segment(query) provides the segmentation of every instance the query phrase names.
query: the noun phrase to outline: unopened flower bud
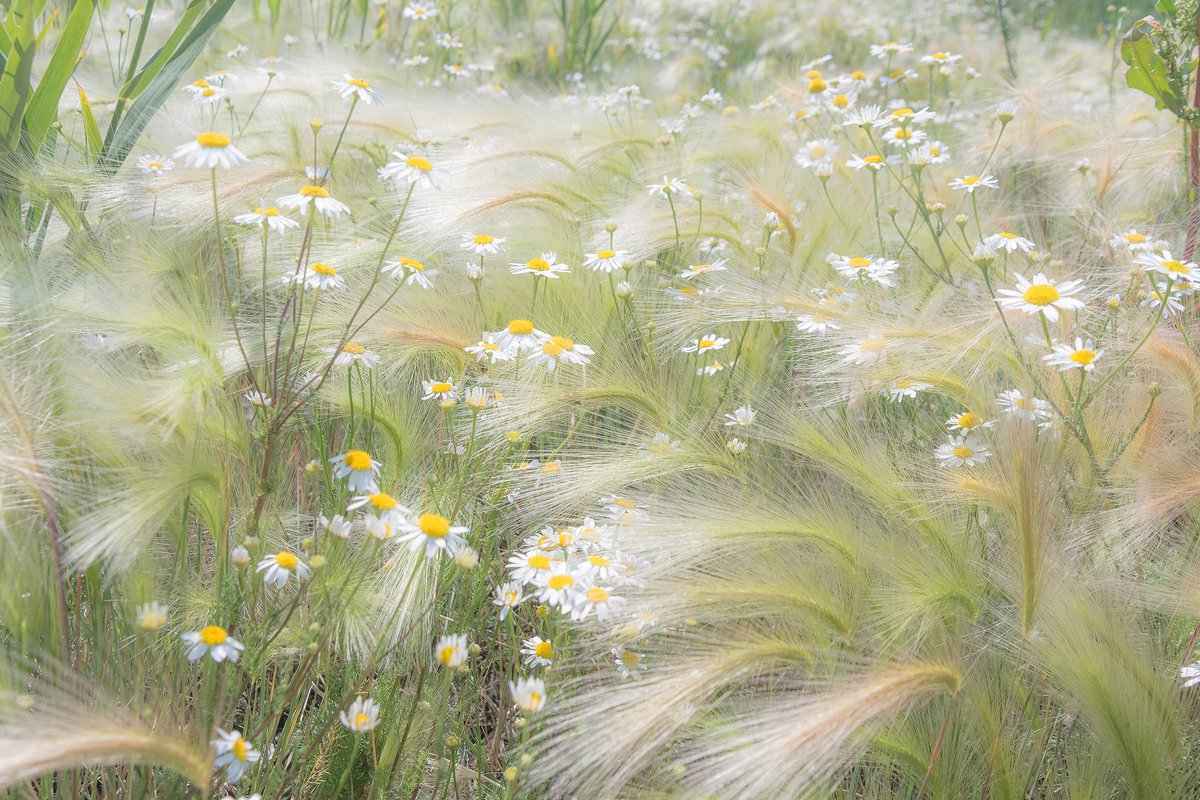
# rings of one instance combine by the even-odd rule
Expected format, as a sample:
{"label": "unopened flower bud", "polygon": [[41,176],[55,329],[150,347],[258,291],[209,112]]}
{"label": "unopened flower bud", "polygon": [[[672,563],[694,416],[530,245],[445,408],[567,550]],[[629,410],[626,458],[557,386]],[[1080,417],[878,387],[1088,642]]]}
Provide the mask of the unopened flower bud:
{"label": "unopened flower bud", "polygon": [[311,130],[315,133],[319,132],[324,125],[324,121],[318,118],[314,118],[310,120],[309,126]]}
{"label": "unopened flower bud", "polygon": [[629,299],[634,295],[634,290],[630,283],[621,280],[616,287],[616,293],[618,297],[623,300]]}
{"label": "unopened flower bud", "polygon": [[966,226],[969,220],[965,214],[957,214],[954,219],[956,225],[961,229],[965,229]]}
{"label": "unopened flower bud", "polygon": [[250,562],[250,556],[246,547],[241,545],[234,547],[230,554],[230,560],[236,567],[246,567]]}

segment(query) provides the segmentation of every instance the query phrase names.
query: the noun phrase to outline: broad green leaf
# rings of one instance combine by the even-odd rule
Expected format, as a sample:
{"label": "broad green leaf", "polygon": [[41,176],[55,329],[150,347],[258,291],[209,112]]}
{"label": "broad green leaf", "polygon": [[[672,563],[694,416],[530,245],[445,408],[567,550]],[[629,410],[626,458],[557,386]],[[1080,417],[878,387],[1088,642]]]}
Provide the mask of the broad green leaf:
{"label": "broad green leaf", "polygon": [[1160,1],[1154,5],[1155,10],[1168,17],[1173,16],[1177,11],[1177,3],[1173,0],[1158,0]]}
{"label": "broad green leaf", "polygon": [[80,109],[84,124],[86,143],[90,160],[95,163],[101,151],[103,144],[97,123],[90,103],[81,85],[77,84],[80,105]]}
{"label": "broad green leaf", "polygon": [[33,0],[20,0],[11,6],[4,25],[12,37],[12,44],[0,83],[0,139],[9,151],[15,150],[19,143],[24,113],[30,97],[32,68],[35,56],[34,38],[35,34],[36,12]]}
{"label": "broad green leaf", "polygon": [[49,63],[31,99],[25,115],[25,123],[30,148],[35,152],[39,149],[50,126],[57,117],[58,103],[80,57],[80,51],[86,38],[94,10],[94,0],[78,0],[68,19],[62,34],[55,47]]}
{"label": "broad green leaf", "polygon": [[1123,61],[1127,64],[1126,79],[1128,85],[1152,97],[1159,109],[1168,109],[1177,115],[1181,115],[1185,102],[1182,89],[1171,80],[1166,64],[1156,50],[1152,34],[1160,28],[1154,17],[1145,17],[1134,24],[1121,40],[1121,54]]}
{"label": "broad green leaf", "polygon": [[232,6],[235,0],[216,0],[181,42],[178,48],[139,95],[121,120],[111,139],[107,142],[102,157],[102,164],[106,170],[113,171],[119,168],[151,119],[176,88],[180,81],[203,51],[208,41]]}

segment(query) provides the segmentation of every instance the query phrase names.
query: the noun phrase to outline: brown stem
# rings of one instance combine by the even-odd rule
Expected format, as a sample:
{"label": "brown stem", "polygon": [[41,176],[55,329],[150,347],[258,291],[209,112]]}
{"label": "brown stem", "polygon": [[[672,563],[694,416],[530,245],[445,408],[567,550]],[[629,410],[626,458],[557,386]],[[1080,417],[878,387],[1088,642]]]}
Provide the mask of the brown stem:
{"label": "brown stem", "polygon": [[[1200,131],[1197,127],[1198,119],[1189,119],[1189,172],[1190,184],[1188,198],[1188,219],[1184,255],[1185,260],[1192,260],[1195,251],[1197,235],[1200,230],[1200,209],[1197,205],[1197,200],[1200,193]],[[1193,113],[1200,111],[1200,64],[1198,64],[1192,106]],[[1200,32],[1200,13],[1197,17],[1197,28]]]}

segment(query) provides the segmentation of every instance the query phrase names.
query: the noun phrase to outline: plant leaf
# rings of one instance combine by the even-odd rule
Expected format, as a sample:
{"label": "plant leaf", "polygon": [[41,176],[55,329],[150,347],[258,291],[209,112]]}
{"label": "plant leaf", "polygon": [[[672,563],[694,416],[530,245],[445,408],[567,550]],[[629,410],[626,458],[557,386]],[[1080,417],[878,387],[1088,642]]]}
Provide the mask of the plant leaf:
{"label": "plant leaf", "polygon": [[86,139],[87,150],[91,161],[95,163],[102,149],[103,144],[97,123],[89,101],[81,85],[77,84],[81,114],[83,119]]}
{"label": "plant leaf", "polygon": [[1123,61],[1127,64],[1126,79],[1128,85],[1152,97],[1159,109],[1168,109],[1180,117],[1185,104],[1182,89],[1172,81],[1165,62],[1156,50],[1153,34],[1161,28],[1153,17],[1145,17],[1134,24],[1122,39],[1120,48]]}
{"label": "plant leaf", "polygon": [[94,10],[94,0],[78,0],[69,17],[48,64],[32,96],[25,114],[25,125],[30,148],[35,152],[39,149],[50,126],[57,119],[58,104],[68,81],[73,73],[88,31]]}
{"label": "plant leaf", "polygon": [[30,97],[31,77],[35,54],[34,37],[36,14],[33,0],[20,0],[11,6],[4,25],[12,38],[12,44],[0,83],[0,139],[10,151],[15,150],[19,143],[24,113]]}

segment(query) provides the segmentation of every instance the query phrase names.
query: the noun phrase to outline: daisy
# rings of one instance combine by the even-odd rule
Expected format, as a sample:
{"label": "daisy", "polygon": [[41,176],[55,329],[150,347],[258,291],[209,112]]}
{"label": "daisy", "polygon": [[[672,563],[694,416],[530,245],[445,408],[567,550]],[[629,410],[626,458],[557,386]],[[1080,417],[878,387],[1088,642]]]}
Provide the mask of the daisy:
{"label": "daisy", "polygon": [[520,653],[526,656],[524,660],[525,665],[529,667],[550,667],[553,662],[554,650],[551,642],[536,636],[524,640]]}
{"label": "daisy", "polygon": [[415,551],[424,545],[426,558],[435,558],[440,551],[452,555],[458,551],[465,542],[463,535],[469,531],[466,526],[453,526],[446,517],[433,513],[427,512],[421,514],[416,520],[415,524],[409,526],[409,531],[400,541],[409,543],[409,551]]}
{"label": "daisy", "polygon": [[520,677],[514,682],[510,682],[509,687],[514,702],[521,711],[536,713],[544,707],[546,695],[545,683],[542,679],[534,677]]}
{"label": "daisy", "polygon": [[594,351],[587,345],[579,344],[568,338],[560,336],[552,336],[529,354],[528,360],[536,364],[546,366],[548,372],[553,372],[558,363],[568,363],[582,365],[590,363],[589,355],[593,355]]}
{"label": "daisy", "polygon": [[347,709],[339,712],[339,718],[343,726],[356,733],[368,732],[377,727],[380,708],[372,699],[360,697],[355,699]]}
{"label": "daisy", "polygon": [[998,403],[1006,414],[1025,421],[1035,421],[1051,417],[1054,413],[1050,405],[1047,401],[1032,397],[1026,398],[1020,390],[1013,389],[1002,392],[998,398]]}
{"label": "daisy", "polygon": [[651,439],[647,444],[641,445],[640,449],[654,455],[668,455],[680,452],[680,440],[672,440],[667,433],[659,431],[655,433]]}
{"label": "daisy", "polygon": [[453,400],[457,399],[458,394],[453,385],[451,378],[447,377],[445,381],[436,381],[426,380],[422,382],[423,389],[425,393],[422,399],[425,400],[435,399],[440,400]]}
{"label": "daisy", "polygon": [[142,170],[154,176],[160,176],[173,169],[175,161],[160,155],[143,155],[137,159],[137,167]]}
{"label": "daisy", "polygon": [[618,672],[623,679],[632,679],[636,680],[641,679],[642,655],[622,647],[618,647],[611,650],[614,660],[614,664]]}
{"label": "daisy", "polygon": [[379,169],[378,173],[381,180],[386,181],[398,182],[402,180],[411,185],[421,184],[431,189],[440,189],[437,180],[438,175],[444,174],[445,170],[435,166],[426,157],[415,155],[408,155],[399,149],[395,149],[393,153],[393,159]]}
{"label": "daisy", "polygon": [[418,20],[430,19],[438,15],[438,11],[433,3],[425,2],[422,0],[414,0],[414,2],[408,4],[403,11],[403,16],[405,19]]}
{"label": "daisy", "polygon": [[753,425],[757,417],[757,413],[749,404],[739,407],[733,412],[724,415],[726,420],[725,426],[749,427]]}
{"label": "daisy", "polygon": [[532,321],[523,319],[513,319],[504,329],[493,334],[495,342],[508,351],[516,353],[529,351],[540,347],[541,343],[550,338],[549,334],[535,328]]}
{"label": "daisy", "polygon": [[292,228],[298,227],[299,223],[292,219],[281,215],[278,209],[274,207],[257,207],[254,212],[236,216],[232,219],[236,224],[264,226],[277,233],[283,234]]}
{"label": "daisy", "polygon": [[664,175],[661,183],[654,184],[646,186],[650,196],[657,196],[663,198],[667,198],[671,195],[679,194],[687,190],[686,182],[682,179],[669,177]]}
{"label": "daisy", "polygon": [[794,157],[797,164],[805,169],[812,169],[829,162],[837,155],[839,148],[834,139],[823,138],[810,141],[804,144]]}
{"label": "daisy", "polygon": [[261,754],[250,745],[243,737],[240,731],[225,731],[217,727],[216,732],[217,738],[210,741],[210,745],[216,750],[217,754],[214,764],[217,768],[226,768],[226,781],[235,785],[249,766],[261,758]]}
{"label": "daisy", "polygon": [[569,272],[569,267],[563,263],[558,263],[556,253],[552,252],[543,252],[540,257],[535,257],[524,263],[510,263],[510,272],[514,275],[530,274],[536,277],[558,279],[558,273]]}
{"label": "daisy", "polygon": [[576,578],[565,563],[555,563],[548,572],[539,576],[536,591],[538,600],[543,604],[558,608],[564,612],[570,612],[578,589]]}
{"label": "daisy", "polygon": [[972,195],[975,190],[980,188],[999,189],[998,180],[994,176],[988,175],[981,176],[969,175],[963,177],[957,178],[950,182],[949,187],[956,190],[963,190]]}
{"label": "daisy", "polygon": [[321,262],[313,262],[304,269],[283,276],[283,282],[301,284],[310,289],[344,291],[346,287],[344,279],[338,274],[336,268]]}
{"label": "daisy", "polygon": [[696,374],[711,377],[722,372],[728,367],[732,367],[737,361],[731,361],[727,364],[720,361],[714,361],[696,369]]}
{"label": "daisy", "polygon": [[872,154],[864,157],[856,155],[846,162],[847,167],[857,170],[861,170],[865,168],[877,171],[881,169],[887,164],[892,163],[895,158],[893,155],[886,158],[876,154]]}
{"label": "daisy", "polygon": [[903,127],[922,124],[931,121],[936,117],[936,113],[926,107],[918,111],[906,106],[901,106],[892,110],[884,117],[874,123],[877,128],[892,125]]}
{"label": "daisy", "polygon": [[886,350],[891,344],[885,339],[874,336],[869,337],[844,346],[839,349],[839,354],[843,356],[846,362],[860,366],[872,364],[883,358]]}
{"label": "daisy", "polygon": [[1014,273],[1016,280],[1016,290],[1002,289],[998,291],[1003,297],[995,299],[1002,307],[1020,310],[1030,314],[1042,312],[1050,322],[1057,321],[1059,310],[1065,311],[1078,310],[1084,308],[1084,302],[1073,296],[1083,289],[1082,282],[1078,280],[1065,281],[1057,284],[1041,273],[1034,275],[1032,279],[1026,279],[1021,273]]}
{"label": "daisy", "polygon": [[739,439],[736,437],[732,437],[726,441],[725,448],[729,453],[735,456],[741,455],[748,448],[748,443]]}
{"label": "daisy", "polygon": [[174,154],[175,159],[182,158],[187,166],[209,169],[220,167],[228,169],[248,162],[247,157],[231,145],[230,137],[214,132],[205,132],[199,134],[194,141],[183,144],[175,149]]}
{"label": "daisy", "polygon": [[381,463],[373,460],[368,452],[360,450],[350,450],[345,453],[328,460],[332,464],[335,477],[339,479],[345,479],[350,490],[358,494],[378,491],[376,480],[379,474]]}
{"label": "daisy", "polygon": [[617,614],[624,605],[624,599],[611,593],[611,587],[591,586],[578,592],[570,613],[573,621],[583,621],[594,608],[599,622],[604,623]]}
{"label": "daisy", "polygon": [[380,516],[368,515],[364,518],[363,524],[366,531],[371,537],[379,541],[386,541],[392,539],[400,531],[401,517],[397,514],[385,514]]}
{"label": "daisy", "polygon": [[876,125],[882,117],[883,113],[882,108],[878,105],[865,105],[853,109],[845,114],[842,123],[844,127],[856,126],[867,127]]}
{"label": "daisy", "polygon": [[227,97],[227,92],[222,88],[210,86],[192,94],[193,102],[199,105],[211,105],[219,103]]}
{"label": "daisy", "polygon": [[187,658],[189,662],[194,662],[209,654],[213,660],[218,663],[225,661],[236,662],[244,647],[240,642],[229,636],[225,628],[211,624],[198,631],[184,633],[180,638],[188,645]]}
{"label": "daisy", "polygon": [[798,331],[806,333],[815,333],[822,334],[830,330],[840,330],[840,326],[832,322],[826,317],[821,315],[807,314],[796,316],[796,327]]}
{"label": "daisy", "polygon": [[695,340],[681,348],[681,352],[688,353],[694,352],[700,354],[711,351],[720,350],[732,341],[728,338],[717,336],[714,332]]}
{"label": "daisy", "polygon": [[948,468],[965,466],[970,467],[983,462],[991,455],[991,451],[986,445],[971,437],[954,436],[946,443],[939,446],[935,454],[941,461],[940,466]]}
{"label": "daisy", "polygon": [[899,43],[894,41],[890,41],[881,45],[870,45],[870,53],[872,56],[886,60],[898,55],[911,52],[913,48],[912,43]]}
{"label": "daisy", "polygon": [[429,278],[437,273],[434,271],[428,271],[421,262],[411,258],[403,257],[396,262],[391,262],[383,265],[381,272],[385,274],[400,278],[408,285],[416,284],[427,290],[432,289],[433,285]]}
{"label": "daisy", "polygon": [[827,260],[843,278],[855,280],[863,280],[868,279],[883,286],[894,287],[895,281],[893,274],[899,267],[899,263],[893,260],[884,258],[877,258],[873,255],[853,257],[830,253]]}
{"label": "daisy", "polygon": [[1016,234],[1007,231],[1003,231],[989,236],[984,239],[983,244],[987,249],[993,252],[1002,250],[1010,254],[1018,251],[1027,253],[1037,248],[1035,243]]}
{"label": "daisy", "polygon": [[1193,262],[1186,262],[1174,259],[1169,251],[1164,251],[1160,254],[1152,252],[1144,252],[1138,255],[1135,262],[1149,272],[1157,272],[1177,281],[1191,282],[1197,279],[1197,265]]}
{"label": "daisy", "polygon": [[[1184,305],[1179,298],[1189,293],[1180,291],[1178,287],[1172,287],[1171,292],[1165,296],[1166,309],[1164,313],[1168,316],[1178,313],[1184,309]],[[1158,309],[1164,305],[1164,295],[1162,291],[1155,289],[1147,293],[1140,303],[1142,307]]]}
{"label": "daisy", "polygon": [[472,234],[468,233],[463,235],[461,246],[463,250],[470,250],[479,255],[489,254],[494,255],[503,252],[506,238],[502,237],[496,237],[486,234]]}
{"label": "daisy", "polygon": [[583,266],[592,271],[611,273],[620,269],[629,259],[628,251],[606,249],[593,253],[586,254]]}
{"label": "daisy", "polygon": [[383,492],[372,492],[354,497],[347,506],[347,511],[353,511],[362,508],[367,508],[378,517],[390,517],[394,519],[411,513],[410,509],[403,506],[390,494]]}
{"label": "daisy", "polygon": [[354,342],[346,342],[341,347],[325,348],[324,352],[333,357],[335,366],[347,366],[358,364],[369,369],[373,367],[380,359],[379,355]]}
{"label": "daisy", "polygon": [[703,263],[690,265],[687,269],[679,273],[677,277],[688,279],[707,273],[726,270],[727,259],[717,259],[710,263]]}
{"label": "daisy", "polygon": [[331,196],[327,189],[316,185],[307,185],[300,188],[297,193],[281,197],[277,201],[279,206],[298,210],[302,216],[306,215],[311,204],[320,213],[328,217],[336,217],[350,212],[349,207]]}
{"label": "daisy", "polygon": [[464,350],[475,357],[476,361],[481,362],[487,361],[491,363],[511,360],[515,353],[497,342],[495,334],[485,333],[482,339],[474,345],[466,346]]}
{"label": "daisy", "polygon": [[512,555],[506,565],[511,577],[516,581],[529,584],[537,583],[543,575],[548,573],[552,565],[552,559],[549,553],[538,549]]}
{"label": "daisy", "polygon": [[1097,359],[1103,354],[1104,350],[1096,350],[1092,340],[1085,341],[1080,337],[1076,337],[1073,344],[1060,344],[1053,347],[1051,353],[1043,357],[1044,361],[1050,365],[1059,367],[1059,371],[1065,371],[1073,369],[1081,369],[1088,373],[1095,369]]}
{"label": "daisy", "polygon": [[465,664],[468,653],[468,643],[466,634],[444,635],[439,638],[435,646],[435,653],[437,661],[441,666],[448,668],[455,668]]}
{"label": "daisy", "polygon": [[991,427],[991,422],[986,422],[980,417],[969,409],[948,419],[945,423],[951,432],[958,432],[966,434],[980,427]]}
{"label": "daisy", "polygon": [[368,81],[355,78],[348,74],[344,74],[341,81],[333,81],[332,85],[342,98],[348,98],[353,97],[367,105],[382,105],[380,94],[374,89]]}
{"label": "daisy", "polygon": [[924,65],[942,66],[955,63],[961,59],[961,55],[940,51],[928,55],[922,56],[918,61]]}
{"label": "daisy", "polygon": [[919,392],[926,391],[933,386],[927,383],[904,380],[898,380],[885,387],[884,394],[891,402],[901,402],[905,399],[915,399]]}
{"label": "daisy", "polygon": [[1180,676],[1183,681],[1183,688],[1189,688],[1195,686],[1200,685],[1200,661],[1192,664],[1184,666],[1180,668]]}
{"label": "daisy", "polygon": [[264,575],[264,583],[277,589],[284,586],[294,571],[299,581],[306,580],[311,571],[294,553],[287,551],[281,551],[274,555],[269,555],[260,561],[256,570]]}
{"label": "daisy", "polygon": [[1115,247],[1125,247],[1131,252],[1138,252],[1150,249],[1152,244],[1148,237],[1134,229],[1130,229],[1123,233],[1114,235],[1110,239],[1110,244]]}
{"label": "daisy", "polygon": [[336,514],[331,518],[326,518],[323,514],[318,516],[318,527],[334,538],[344,540],[350,535],[352,528],[352,523],[340,514]]}
{"label": "daisy", "polygon": [[501,621],[505,620],[510,611],[524,601],[524,591],[517,582],[507,582],[495,587],[493,605],[498,606],[500,610],[499,615]]}
{"label": "daisy", "polygon": [[894,146],[907,147],[920,145],[927,138],[927,134],[922,130],[904,126],[891,128],[884,136],[884,141]]}
{"label": "daisy", "polygon": [[151,601],[138,607],[136,623],[143,630],[152,631],[160,628],[166,623],[168,615],[168,607],[157,601]]}

